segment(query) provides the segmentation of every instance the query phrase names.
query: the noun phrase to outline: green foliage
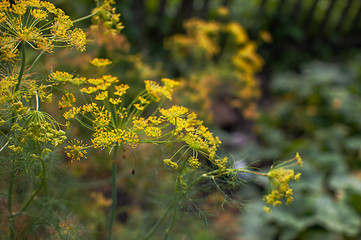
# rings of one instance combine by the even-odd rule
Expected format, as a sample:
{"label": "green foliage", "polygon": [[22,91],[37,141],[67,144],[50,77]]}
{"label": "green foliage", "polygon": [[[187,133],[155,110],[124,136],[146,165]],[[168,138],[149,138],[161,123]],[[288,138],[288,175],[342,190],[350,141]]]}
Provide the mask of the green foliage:
{"label": "green foliage", "polygon": [[[246,227],[243,233],[251,239],[274,239],[275,235],[282,239],[337,239],[341,237],[349,239],[358,239],[361,235],[361,214],[358,201],[361,195],[360,172],[360,137],[361,124],[359,115],[360,111],[360,87],[361,81],[359,55],[355,55],[344,63],[334,63],[312,62],[301,67],[300,73],[289,72],[277,74],[272,81],[272,90],[274,95],[273,104],[266,109],[257,124],[257,129],[262,139],[263,145],[251,147],[251,152],[258,153],[258,159],[271,159],[275,156],[283,157],[297,149],[306,160],[302,172],[302,182],[294,186],[295,193],[298,197],[292,206],[278,208],[266,217],[263,213],[257,213],[255,217],[253,212],[244,214]],[[265,231],[252,231],[251,225],[256,225]],[[261,203],[256,201],[255,206]]]}
{"label": "green foliage", "polygon": [[[96,6],[88,15],[72,21],[64,11],[47,1],[33,0],[19,0],[12,4],[5,0],[0,3],[0,40],[1,68],[0,75],[1,173],[1,209],[5,209],[0,218],[2,237],[10,239],[97,239],[127,237],[148,239],[161,236],[179,238],[190,235],[177,222],[180,217],[197,213],[206,221],[210,211],[215,205],[219,210],[228,205],[242,206],[235,193],[246,181],[242,176],[252,174],[269,179],[273,188],[271,194],[265,197],[266,204],[275,206],[281,204],[282,199],[287,199],[287,205],[293,200],[289,180],[298,180],[299,176],[290,168],[295,164],[303,165],[299,155],[282,164],[275,165],[269,172],[260,172],[241,167],[236,168],[227,157],[218,155],[217,150],[221,143],[196,115],[184,107],[171,102],[173,90],[180,83],[164,77],[161,85],[157,81],[145,80],[142,89],[138,88],[140,79],[160,73],[144,62],[141,55],[129,53],[129,43],[119,33],[123,26],[112,0],[96,1]],[[230,75],[235,74],[249,84],[240,84],[237,90],[254,101],[253,95],[259,96],[258,86],[252,75],[262,66],[262,60],[255,52],[256,45],[248,40],[246,33],[239,24],[233,22],[220,26],[216,23],[216,35],[221,36],[223,31],[232,33],[230,44],[237,46],[236,56],[227,50],[231,57],[216,66],[222,66],[231,58],[234,64],[230,69],[224,67]],[[82,21],[89,24],[90,18],[92,23],[87,32],[94,37],[94,42],[99,45],[83,55],[73,55],[65,61],[59,60],[66,51],[55,51],[59,48],[71,47],[85,53],[86,31],[73,26]],[[137,161],[141,164],[142,173],[157,172],[153,176],[160,184],[162,192],[152,190],[157,184],[152,184],[138,176],[129,181],[129,175],[135,175]],[[113,62],[98,55],[113,57],[118,66],[127,65],[132,67],[116,76],[105,74],[105,67]],[[139,182],[143,182],[147,193],[152,192],[162,205],[139,199],[152,197],[138,194],[132,187],[137,187]],[[144,213],[131,204],[134,199],[153,209]],[[206,34],[200,32],[199,36],[206,44],[199,47],[201,53],[198,57],[203,58],[203,51],[209,47]],[[137,86],[130,95],[125,94],[134,80]],[[199,231],[198,239],[211,237],[204,231]],[[204,52],[210,64],[217,51],[209,54]],[[68,135],[73,138],[65,148],[61,147]],[[130,221],[122,220],[122,214],[134,216]],[[88,61],[98,68],[98,72],[87,67]],[[164,146],[162,154],[153,149],[160,145]],[[130,170],[127,177],[121,176],[117,173]],[[46,58],[53,61],[41,61],[46,54],[55,56]],[[208,69],[193,69],[201,75]],[[124,162],[132,156],[131,168]],[[154,2],[146,5],[154,11]],[[69,69],[72,73],[61,71],[62,67]],[[62,112],[65,120],[57,117]],[[191,230],[197,226],[189,223]],[[37,66],[43,62],[43,70]],[[119,70],[114,68],[112,72],[117,74]],[[119,186],[125,189],[123,195]],[[185,77],[192,76],[188,71]],[[79,7],[74,10],[83,12]],[[215,49],[221,44],[216,42]],[[71,59],[78,64],[72,65]],[[161,159],[166,166],[160,165]],[[88,161],[79,162],[88,157]],[[224,15],[228,10],[222,9]],[[126,170],[118,168],[126,166]]]}

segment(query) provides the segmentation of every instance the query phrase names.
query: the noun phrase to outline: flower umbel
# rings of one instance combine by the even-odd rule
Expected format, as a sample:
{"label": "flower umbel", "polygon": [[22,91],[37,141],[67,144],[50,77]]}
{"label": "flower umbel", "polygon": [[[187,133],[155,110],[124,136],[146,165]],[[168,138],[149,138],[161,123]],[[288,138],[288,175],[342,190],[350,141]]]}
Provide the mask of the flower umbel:
{"label": "flower umbel", "polygon": [[[268,204],[273,206],[282,205],[282,199],[285,199],[287,205],[291,204],[293,200],[293,189],[289,186],[289,182],[292,180],[298,181],[300,179],[301,173],[295,174],[294,169],[285,168],[292,166],[296,164],[300,165],[302,168],[302,160],[298,152],[295,157],[278,165],[274,168],[271,169],[267,175],[269,179],[272,190],[269,194],[264,197],[264,201]],[[264,210],[270,213],[271,211],[269,207],[265,207]],[[293,162],[296,160],[296,163]]]}
{"label": "flower umbel", "polygon": [[87,158],[85,154],[87,153],[86,148],[87,148],[86,144],[83,144],[82,141],[76,140],[71,140],[70,142],[69,140],[69,145],[65,147],[65,151],[67,156],[73,161],[73,159],[80,161],[81,158]]}
{"label": "flower umbel", "polygon": [[18,46],[21,42],[25,42],[34,49],[52,53],[53,48],[57,46],[71,46],[80,51],[85,51],[85,44],[86,38],[85,34],[81,29],[77,28],[72,29],[73,23],[63,10],[57,8],[51,3],[45,1],[35,0],[17,0],[12,6],[8,0],[3,0],[0,9],[0,42],[2,43],[0,47],[0,52],[2,56],[13,56],[11,60],[16,56]]}

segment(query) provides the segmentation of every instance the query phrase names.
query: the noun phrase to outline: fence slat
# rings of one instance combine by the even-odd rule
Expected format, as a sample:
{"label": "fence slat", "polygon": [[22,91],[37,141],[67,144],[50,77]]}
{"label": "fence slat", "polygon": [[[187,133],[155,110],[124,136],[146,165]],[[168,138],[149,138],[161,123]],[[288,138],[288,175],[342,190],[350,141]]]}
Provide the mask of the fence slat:
{"label": "fence slat", "polygon": [[309,28],[312,22],[312,21],[316,7],[319,1],[320,0],[314,0],[312,4],[304,22],[304,28],[307,29]]}
{"label": "fence slat", "polygon": [[281,14],[282,11],[284,7],[286,0],[280,0],[276,10],[275,12],[276,16],[280,14]]}
{"label": "fence slat", "polygon": [[206,19],[209,9],[209,3],[210,1],[208,0],[204,0],[204,2],[203,6],[201,10],[200,16],[202,19]]}
{"label": "fence slat", "polygon": [[264,10],[267,0],[262,0],[260,6],[259,7],[259,11],[258,9],[259,14],[263,13],[264,11]]}
{"label": "fence slat", "polygon": [[291,14],[291,18],[293,22],[297,22],[300,11],[302,7],[302,0],[298,0],[295,4],[294,6]]}
{"label": "fence slat", "polygon": [[321,36],[322,36],[328,23],[329,18],[332,11],[336,2],[336,0],[332,0],[329,5],[325,15],[321,22],[321,24],[319,26],[319,30],[317,35],[320,37]]}
{"label": "fence slat", "polygon": [[335,28],[335,31],[338,32],[342,30],[342,26],[346,17],[348,13],[350,8],[353,1],[354,0],[348,0],[343,10],[342,15],[341,15],[337,24]]}
{"label": "fence slat", "polygon": [[360,24],[359,24],[361,17],[361,3],[360,5],[356,15],[355,16],[355,17],[352,22],[351,28],[351,32],[358,29],[358,28]]}
{"label": "fence slat", "polygon": [[175,19],[173,23],[173,27],[174,31],[178,32],[182,30],[182,25],[184,20],[188,19],[192,16],[193,10],[193,4],[194,0],[183,0],[176,15]]}

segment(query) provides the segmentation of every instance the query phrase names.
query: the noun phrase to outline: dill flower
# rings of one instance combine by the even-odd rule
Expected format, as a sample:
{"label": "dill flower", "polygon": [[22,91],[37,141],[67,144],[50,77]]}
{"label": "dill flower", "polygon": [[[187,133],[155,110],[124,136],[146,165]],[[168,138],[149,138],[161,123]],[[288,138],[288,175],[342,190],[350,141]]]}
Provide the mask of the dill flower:
{"label": "dill flower", "polygon": [[175,162],[171,161],[171,159],[165,159],[163,160],[164,164],[165,164],[173,169],[176,169],[174,170],[178,169],[178,164]]}
{"label": "dill flower", "polygon": [[65,147],[65,151],[67,156],[72,159],[71,160],[71,161],[75,160],[80,161],[81,158],[87,158],[85,154],[87,153],[86,149],[87,147],[86,145],[81,142],[83,141],[75,140],[71,140],[70,142],[69,140],[69,145]]}
{"label": "dill flower", "polygon": [[173,90],[174,87],[179,85],[179,83],[173,80],[165,78],[163,78],[162,81],[164,84],[164,86],[160,86],[157,82],[149,80],[144,81],[146,90],[151,98],[155,101],[158,102],[163,97],[168,98],[166,99],[172,100],[172,96]]}
{"label": "dill flower", "polygon": [[164,117],[172,122],[175,118],[177,118],[181,116],[184,116],[188,111],[188,109],[182,106],[175,105],[168,109],[161,108],[159,111]]}
{"label": "dill flower", "polygon": [[217,9],[217,14],[222,17],[226,17],[229,16],[229,10],[226,6],[222,6]]}
{"label": "dill flower", "polygon": [[188,159],[189,165],[193,168],[197,168],[201,165],[198,159],[199,158],[197,158],[194,156],[193,156]]}
{"label": "dill flower", "polygon": [[247,33],[241,25],[236,22],[230,22],[230,23],[226,25],[226,30],[230,32],[235,36],[236,42],[236,43],[240,44],[244,43],[249,40],[248,34]]}
{"label": "dill flower", "polygon": [[52,52],[54,47],[59,46],[75,47],[78,51],[85,51],[85,44],[86,38],[85,34],[81,29],[77,28],[72,29],[73,23],[70,19],[61,9],[57,8],[51,3],[45,1],[35,0],[18,0],[13,4],[11,6],[9,0],[3,0],[0,6],[0,41],[2,44],[0,47],[0,51],[1,55],[14,58],[16,57],[17,49],[20,43],[24,42],[34,49],[48,52]]}
{"label": "dill flower", "polygon": [[116,86],[115,85],[115,90],[114,95],[116,95],[120,97],[121,96],[125,94],[127,89],[131,88],[127,85],[125,84],[121,84]]}
{"label": "dill flower", "polygon": [[268,43],[272,43],[273,39],[272,36],[269,32],[265,30],[261,30],[260,32],[259,30],[259,36],[264,42]]}
{"label": "dill flower", "polygon": [[68,92],[64,94],[59,102],[59,105],[61,108],[72,107],[76,100],[75,96],[71,93]]}
{"label": "dill flower", "polygon": [[108,98],[108,91],[103,91],[98,94],[97,95],[95,98],[97,100],[104,100]]}
{"label": "dill flower", "polygon": [[148,127],[144,129],[145,134],[150,137],[154,137],[157,138],[161,137],[162,133],[161,129],[160,129],[156,127]]}
{"label": "dill flower", "polygon": [[96,92],[100,90],[104,91],[108,89],[112,84],[117,82],[119,81],[118,78],[110,75],[104,75],[100,78],[92,78],[86,79],[86,81],[87,83],[92,85],[91,87],[79,89],[81,90],[79,91],[89,94]]}
{"label": "dill flower", "polygon": [[95,58],[93,59],[89,62],[93,65],[97,67],[104,67],[111,64],[112,63],[109,59]]}
{"label": "dill flower", "polygon": [[[104,0],[101,5],[93,10],[92,13],[95,15],[92,20],[96,24],[103,23],[103,26],[108,29],[109,33],[115,34],[121,31],[124,27],[122,23],[120,21],[120,14],[116,13],[116,9],[112,5],[116,2],[113,0]],[[100,0],[96,0],[97,3]]]}
{"label": "dill flower", "polygon": [[[271,169],[267,175],[269,179],[272,190],[269,194],[264,197],[264,201],[268,204],[274,206],[281,205],[284,198],[287,205],[291,204],[293,200],[293,190],[288,183],[292,180],[298,181],[300,179],[301,173],[295,174],[293,169],[286,168],[286,166],[290,167],[296,164],[302,166],[302,160],[298,152],[295,157],[285,162],[278,165],[274,168]],[[265,212],[270,212],[269,206],[264,208]],[[293,162],[296,160],[296,163]]]}

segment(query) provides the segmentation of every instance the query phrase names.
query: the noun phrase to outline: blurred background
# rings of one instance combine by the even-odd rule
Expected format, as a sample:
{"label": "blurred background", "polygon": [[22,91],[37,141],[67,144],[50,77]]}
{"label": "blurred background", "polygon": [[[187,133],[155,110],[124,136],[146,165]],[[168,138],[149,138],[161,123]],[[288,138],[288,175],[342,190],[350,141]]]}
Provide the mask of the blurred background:
{"label": "blurred background", "polygon": [[[361,1],[357,0],[118,0],[115,5],[125,26],[120,35],[110,35],[100,28],[89,28],[91,21],[81,23],[88,33],[89,42],[86,53],[76,55],[68,49],[46,57],[42,63],[44,74],[51,69],[91,76],[87,62],[94,57],[109,58],[113,63],[109,72],[131,86],[135,95],[143,86],[143,79],[159,80],[163,77],[172,78],[183,83],[173,102],[192,108],[223,141],[221,155],[230,153],[237,167],[248,166],[266,170],[277,160],[291,159],[298,151],[304,160],[301,181],[293,185],[295,200],[292,205],[277,207],[269,214],[263,211],[262,197],[267,191],[267,179],[257,179],[234,191],[235,197],[245,205],[240,209],[230,206],[212,208],[218,201],[211,191],[198,193],[201,203],[185,208],[170,239],[242,239],[246,240],[337,239],[361,239]],[[135,239],[152,226],[163,211],[162,204],[167,197],[173,178],[168,174],[161,161],[166,154],[166,149],[141,146],[141,151],[125,150],[126,161],[120,163],[117,221],[115,231],[117,239]],[[67,200],[63,204],[68,210],[72,225],[77,226],[81,239],[102,239],[106,225],[111,190],[110,179],[111,161],[104,161],[101,151],[90,154],[86,161],[70,163],[69,159],[62,160],[61,169],[56,171],[59,175],[52,183],[57,186],[55,193]],[[87,0],[55,0],[54,3],[74,19],[89,14],[95,4]],[[75,127],[71,130],[75,137],[80,130]]]}

